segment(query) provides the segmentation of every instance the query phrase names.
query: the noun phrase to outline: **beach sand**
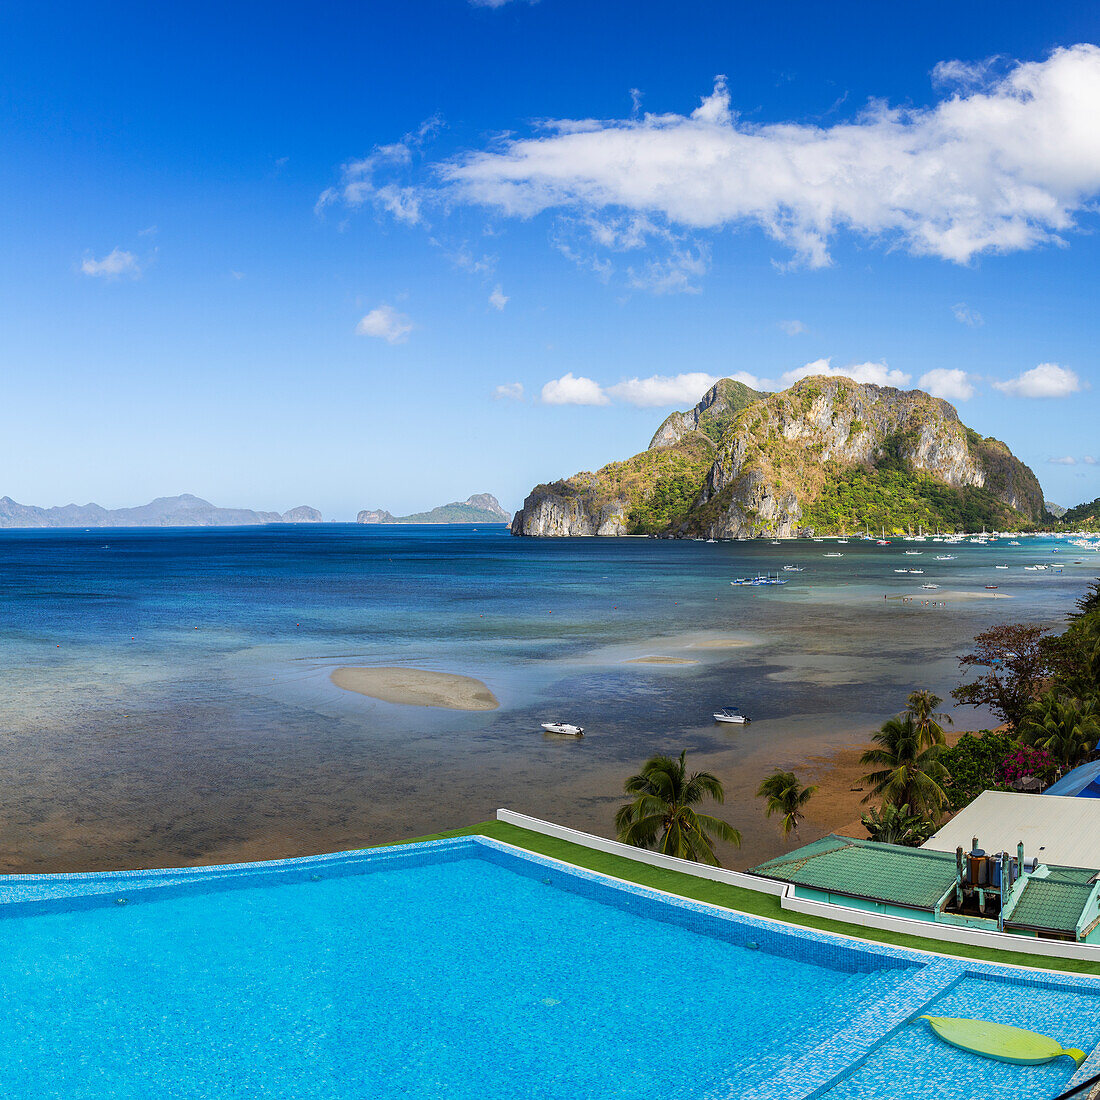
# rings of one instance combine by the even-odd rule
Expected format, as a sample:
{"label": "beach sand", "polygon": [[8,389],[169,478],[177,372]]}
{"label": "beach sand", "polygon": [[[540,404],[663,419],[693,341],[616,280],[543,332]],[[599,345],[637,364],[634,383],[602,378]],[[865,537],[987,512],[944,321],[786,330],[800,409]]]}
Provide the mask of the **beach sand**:
{"label": "beach sand", "polygon": [[[842,748],[826,756],[810,756],[797,771],[803,783],[819,785],[807,806],[807,834],[812,831],[824,835],[830,833],[866,839],[868,834],[861,822],[861,815],[869,810],[872,805],[861,802],[869,790],[859,781],[869,768],[859,763],[862,753],[874,745],[869,743],[849,748]],[[954,745],[967,731],[951,728],[945,730],[947,746]]]}
{"label": "beach sand", "polygon": [[649,655],[630,659],[623,663],[639,664],[666,665],[695,665],[700,662],[694,660],[683,658],[659,655]]}
{"label": "beach sand", "polygon": [[331,681],[339,688],[390,703],[471,711],[497,710],[501,704],[484,683],[476,679],[455,674],[401,667],[340,667],[331,672]]}

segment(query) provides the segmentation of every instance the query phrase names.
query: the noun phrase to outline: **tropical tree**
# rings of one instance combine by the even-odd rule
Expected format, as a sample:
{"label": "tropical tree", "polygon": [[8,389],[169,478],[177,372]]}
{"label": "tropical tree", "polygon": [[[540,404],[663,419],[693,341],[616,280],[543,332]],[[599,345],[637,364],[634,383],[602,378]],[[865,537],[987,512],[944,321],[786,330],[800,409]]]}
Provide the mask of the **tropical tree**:
{"label": "tropical tree", "polygon": [[885,804],[880,808],[873,808],[867,813],[861,816],[861,822],[868,831],[869,839],[880,842],[914,847],[918,847],[931,837],[935,830],[935,826],[926,815],[911,812],[909,806],[905,804],[898,806]]}
{"label": "tropical tree", "polygon": [[687,774],[685,749],[676,760],[668,756],[656,755],[647,760],[640,772],[624,781],[624,792],[634,799],[618,809],[615,821],[619,841],[644,848],[653,848],[667,855],[720,866],[713,843],[717,839],[741,846],[741,833],[726,821],[698,811],[694,808],[708,797],[719,804],[725,800],[721,781],[709,771]]}
{"label": "tropical tree", "polygon": [[783,837],[787,839],[792,831],[797,831],[800,821],[805,818],[804,808],[809,799],[818,789],[817,785],[802,787],[797,778],[792,772],[777,771],[762,782],[757,792],[757,796],[766,799],[765,813],[769,818],[775,814],[780,814]]}
{"label": "tropical tree", "polygon": [[942,785],[948,777],[948,773],[938,759],[939,745],[925,747],[922,742],[922,733],[913,714],[907,711],[887,720],[871,739],[876,745],[861,756],[861,764],[877,768],[862,777],[862,782],[871,785],[872,790],[862,801],[866,803],[877,797],[884,804],[910,807],[914,812],[938,814],[948,798]]}
{"label": "tropical tree", "polygon": [[906,711],[913,716],[914,722],[919,732],[919,736],[922,747],[929,748],[935,745],[944,745],[946,741],[943,724],[952,724],[953,720],[948,714],[935,711],[943,699],[927,689],[919,689],[909,693]]}
{"label": "tropical tree", "polygon": [[1050,690],[1034,701],[1026,711],[1019,731],[1021,742],[1046,750],[1063,766],[1072,767],[1084,760],[1094,751],[1100,739],[1100,714],[1094,701],[1082,701]]}
{"label": "tropical tree", "polygon": [[1048,646],[1043,637],[1049,630],[1045,627],[1024,623],[998,625],[977,635],[973,651],[959,658],[962,669],[987,668],[988,673],[969,683],[961,684],[950,693],[959,704],[987,708],[1011,726],[1017,727],[1027,706],[1038,693],[1039,687],[1050,671]]}

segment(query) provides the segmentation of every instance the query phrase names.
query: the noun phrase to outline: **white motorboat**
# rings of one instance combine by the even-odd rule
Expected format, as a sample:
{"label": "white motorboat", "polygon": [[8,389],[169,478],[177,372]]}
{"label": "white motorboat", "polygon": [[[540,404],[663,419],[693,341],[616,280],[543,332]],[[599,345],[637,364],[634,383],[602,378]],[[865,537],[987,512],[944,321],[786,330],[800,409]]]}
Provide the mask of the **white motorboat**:
{"label": "white motorboat", "polygon": [[541,728],[546,731],[552,733],[581,738],[584,734],[584,728],[572,724],[549,722],[547,723],[541,723]]}
{"label": "white motorboat", "polygon": [[931,583],[927,583],[922,585],[922,589],[934,590],[938,590],[941,586],[937,584]]}
{"label": "white motorboat", "polygon": [[844,556],[843,553],[837,552],[832,552],[828,553],[824,553],[822,557],[829,558],[840,558]]}
{"label": "white motorboat", "polygon": [[716,722],[731,724],[745,724],[751,720],[743,715],[737,707],[727,707],[714,712],[713,717]]}

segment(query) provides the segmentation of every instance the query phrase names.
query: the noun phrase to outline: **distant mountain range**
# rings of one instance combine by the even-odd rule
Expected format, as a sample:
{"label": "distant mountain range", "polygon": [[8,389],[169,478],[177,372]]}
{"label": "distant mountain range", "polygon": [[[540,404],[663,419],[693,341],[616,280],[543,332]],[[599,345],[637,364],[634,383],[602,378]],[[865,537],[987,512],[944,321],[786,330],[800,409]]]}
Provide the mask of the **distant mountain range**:
{"label": "distant mountain range", "polygon": [[191,494],[183,494],[178,496],[158,498],[145,505],[131,508],[107,509],[93,503],[45,508],[20,504],[5,496],[0,499],[0,528],[163,527],[255,525],[273,523],[313,523],[323,521],[318,509],[303,505],[284,513],[260,512],[247,509],[221,508]]}
{"label": "distant mountain range", "polygon": [[510,517],[493,495],[487,493],[473,494],[464,502],[454,502],[436,507],[430,511],[397,517],[384,510],[363,510],[358,513],[357,522],[367,524],[418,523],[448,524],[455,523],[506,523]]}
{"label": "distant mountain range", "polygon": [[781,393],[763,394],[729,378],[717,382],[691,411],[672,413],[659,427],[646,452],[533,489],[512,522],[513,534],[530,536],[652,534],[733,538],[839,532],[927,530],[1023,529],[1058,522],[1046,511],[1041,487],[1032,470],[1015,458],[1004,443],[980,435],[963,424],[953,406],[924,392],[858,384],[844,377],[807,377]]}

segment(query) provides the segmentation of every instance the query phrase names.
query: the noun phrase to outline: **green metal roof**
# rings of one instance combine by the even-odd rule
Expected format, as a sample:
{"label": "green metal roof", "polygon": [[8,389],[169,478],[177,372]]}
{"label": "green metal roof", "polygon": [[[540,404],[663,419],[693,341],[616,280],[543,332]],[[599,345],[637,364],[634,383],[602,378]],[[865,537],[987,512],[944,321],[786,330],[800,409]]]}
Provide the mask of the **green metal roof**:
{"label": "green metal roof", "polygon": [[1091,882],[1100,872],[1093,869],[1049,865],[1050,877],[1066,881],[1081,883]]}
{"label": "green metal roof", "polygon": [[1005,927],[1024,927],[1055,932],[1074,933],[1094,887],[1087,883],[1052,875],[1046,879],[1030,878],[1022,892],[1006,912],[1004,920]]}
{"label": "green metal roof", "polygon": [[752,873],[810,888],[914,908],[932,910],[955,881],[956,863],[954,854],[834,836],[830,836],[752,868]]}

